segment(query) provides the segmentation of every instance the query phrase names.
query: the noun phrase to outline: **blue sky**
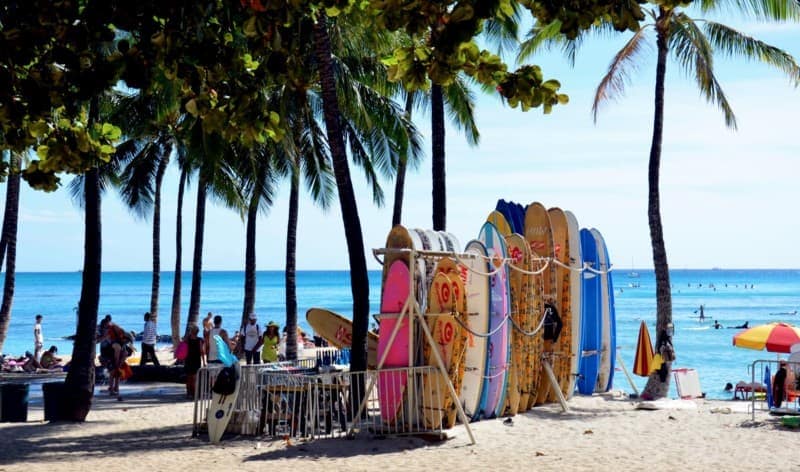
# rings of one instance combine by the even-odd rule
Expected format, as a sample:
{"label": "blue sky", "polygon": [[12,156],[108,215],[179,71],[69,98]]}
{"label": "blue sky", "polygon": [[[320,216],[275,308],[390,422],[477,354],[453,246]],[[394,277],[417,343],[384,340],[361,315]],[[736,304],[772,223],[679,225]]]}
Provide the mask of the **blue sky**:
{"label": "blue sky", "polygon": [[[595,125],[590,112],[594,90],[612,57],[629,35],[587,41],[573,69],[556,53],[546,53],[530,61],[542,66],[546,77],[559,79],[571,102],[544,116],[537,108],[526,113],[503,106],[495,97],[480,96],[476,110],[481,137],[480,146],[471,149],[455,129],[447,129],[448,229],[464,244],[475,235],[499,197],[527,204],[535,201],[573,211],[582,227],[597,227],[605,236],[613,263],[620,267],[652,267],[647,214],[647,166],[652,128],[655,49],[635,76],[626,96],[604,107]],[[701,98],[693,83],[671,61],[667,70],[665,126],[661,174],[662,217],[669,261],[671,268],[800,268],[800,253],[793,250],[800,225],[793,209],[800,196],[797,127],[800,92],[782,75],[762,65],[717,59],[716,71],[738,118],[739,131],[726,129],[720,112]],[[17,271],[74,271],[82,267],[83,223],[81,211],[71,203],[65,187],[49,195],[23,186],[17,265]],[[103,204],[103,270],[150,270],[150,222],[135,219],[120,203],[116,194],[107,195]],[[346,269],[347,251],[337,203],[325,214],[303,196],[301,201],[298,252],[298,269]],[[211,204],[206,217],[204,268],[211,270],[242,270],[244,263],[244,222],[234,212]],[[283,183],[275,206],[258,221],[258,267],[262,270],[281,270],[284,262],[288,183]],[[390,227],[393,183],[385,180],[386,206],[375,208],[361,174],[353,169],[369,268],[378,268],[369,249],[382,246]],[[411,227],[431,227],[430,161],[428,157],[407,179],[404,224]],[[169,270],[174,266],[174,233],[178,175],[174,168],[166,177],[162,229],[162,268]],[[800,57],[800,25],[751,24],[729,21],[744,31]],[[184,212],[184,269],[191,269],[194,219],[195,187],[186,193]],[[417,122],[427,139],[429,117],[417,114]]]}

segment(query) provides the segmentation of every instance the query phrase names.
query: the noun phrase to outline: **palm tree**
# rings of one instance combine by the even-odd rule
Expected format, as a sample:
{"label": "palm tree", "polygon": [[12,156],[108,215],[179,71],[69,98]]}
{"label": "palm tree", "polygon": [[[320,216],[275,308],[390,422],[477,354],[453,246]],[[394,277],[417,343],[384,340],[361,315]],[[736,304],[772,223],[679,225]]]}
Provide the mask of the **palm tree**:
{"label": "palm tree", "polygon": [[[800,77],[800,69],[792,56],[781,50],[742,33],[728,26],[709,20],[689,17],[682,7],[661,4],[646,11],[653,22],[642,26],[615,56],[597,88],[592,111],[596,121],[600,105],[615,98],[623,92],[632,68],[635,68],[644,50],[643,46],[651,31],[655,32],[657,57],[655,95],[654,123],[648,170],[648,218],[656,279],[657,323],[656,347],[671,341],[672,310],[669,273],[660,212],[659,176],[663,127],[667,57],[672,52],[678,65],[694,78],[703,96],[721,109],[727,126],[736,129],[736,121],[733,111],[714,73],[713,60],[715,53],[752,60],[758,60],[785,73],[796,83]],[[735,7],[743,14],[761,20],[800,20],[800,6],[794,2],[770,0],[754,0],[746,2],[729,2],[722,0],[705,0],[698,5],[703,13],[721,11]],[[666,396],[669,386],[669,371],[672,363],[667,362],[662,372],[651,375],[644,390],[644,395],[654,398]]]}
{"label": "palm tree", "polygon": [[237,184],[235,169],[239,157],[235,148],[223,141],[219,135],[203,133],[202,123],[198,120],[190,126],[188,147],[189,151],[189,165],[198,171],[197,197],[195,223],[195,233],[190,300],[186,328],[197,323],[199,316],[201,293],[203,244],[204,236],[206,202],[209,195],[229,207],[241,210],[244,206]]}
{"label": "palm tree", "polygon": [[342,127],[340,120],[341,116],[332,59],[332,53],[326,14],[320,14],[314,27],[315,39],[314,44],[318,64],[325,126],[338,192],[340,206],[348,249],[351,284],[351,290],[353,298],[353,338],[351,367],[353,371],[365,371],[367,356],[366,344],[369,315],[369,284],[361,225],[347,159]]}
{"label": "palm tree", "polygon": [[[445,170],[446,162],[444,145],[445,141],[445,113],[450,117],[451,124],[464,133],[470,146],[478,146],[480,135],[476,125],[474,113],[475,97],[464,79],[458,76],[454,82],[446,86],[434,85],[429,95],[418,92],[407,92],[405,110],[407,114],[407,119],[411,120],[413,108],[431,108],[432,140],[432,185],[434,226],[446,227],[446,181]],[[403,194],[407,165],[410,158],[402,153],[397,165],[392,225],[401,224]],[[412,156],[415,162],[421,156]]]}
{"label": "palm tree", "polygon": [[249,315],[255,311],[256,278],[256,233],[257,219],[260,213],[266,211],[273,203],[274,190],[276,181],[269,152],[270,146],[262,146],[245,153],[248,158],[241,161],[245,168],[239,174],[241,181],[243,196],[247,202],[245,263],[244,296],[242,316],[240,326],[245,326]]}
{"label": "palm tree", "polygon": [[0,236],[0,268],[5,260],[5,277],[2,304],[0,304],[0,353],[5,341],[11,316],[11,311],[15,286],[15,270],[18,224],[20,184],[20,156],[16,153],[9,151],[9,168],[4,216],[3,217],[2,236]]}
{"label": "palm tree", "polygon": [[175,250],[175,262],[173,286],[173,292],[171,308],[171,333],[173,346],[176,348],[180,338],[180,321],[182,278],[182,222],[183,204],[185,189],[187,183],[189,171],[186,166],[182,166],[180,175],[177,200],[176,223],[175,237],[176,241]]}

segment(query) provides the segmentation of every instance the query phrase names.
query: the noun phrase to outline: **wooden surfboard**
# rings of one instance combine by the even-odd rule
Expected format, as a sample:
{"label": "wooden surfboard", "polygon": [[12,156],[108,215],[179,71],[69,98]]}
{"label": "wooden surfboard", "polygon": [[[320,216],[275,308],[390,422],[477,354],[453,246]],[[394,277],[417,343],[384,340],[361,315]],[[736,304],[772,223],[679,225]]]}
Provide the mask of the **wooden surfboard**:
{"label": "wooden surfboard", "polygon": [[[573,333],[571,301],[571,271],[562,265],[553,264],[553,270],[555,277],[555,304],[562,321],[562,327],[559,337],[554,346],[554,373],[559,383],[562,394],[567,397],[572,373],[571,369],[573,353],[572,348]],[[554,258],[562,264],[569,266],[570,262],[570,249],[567,218],[560,208],[555,207],[547,210],[550,217],[554,246]],[[551,391],[547,398],[551,402],[557,401],[557,395]]]}
{"label": "wooden surfboard", "polygon": [[[457,393],[460,388],[464,370],[464,347],[466,343],[466,337],[462,331],[461,325],[457,319],[464,315],[466,301],[463,283],[453,261],[443,258],[438,264],[429,295],[428,310],[426,321],[435,343],[438,352],[448,373],[448,380],[438,373],[423,376],[421,400],[425,425],[429,428],[450,428],[454,425],[456,417],[456,409],[446,384],[449,379]],[[433,349],[427,341],[423,346],[423,356],[427,365],[437,366]]]}
{"label": "wooden surfboard", "polygon": [[[525,218],[525,238],[531,250],[534,271],[543,271],[535,276],[533,282],[539,295],[534,301],[534,317],[537,327],[544,316],[544,300],[548,297],[555,299],[555,275],[552,264],[547,264],[539,258],[551,258],[553,254],[553,239],[549,215],[545,207],[540,202],[534,202],[527,206]],[[551,387],[541,366],[541,357],[553,352],[554,347],[551,341],[543,341],[537,380],[536,378],[537,394],[533,404],[540,404],[546,401]]]}
{"label": "wooden surfboard", "polygon": [[[309,324],[313,329],[315,333],[323,338],[331,345],[337,348],[350,348],[352,343],[352,336],[353,326],[352,321],[339,314],[323,308],[310,308],[306,314],[306,318]],[[369,331],[367,341],[368,368],[373,369],[377,366],[377,358],[378,334]]]}
{"label": "wooden surfboard", "polygon": [[509,257],[514,267],[509,267],[509,275],[511,294],[511,307],[512,319],[519,329],[512,329],[511,338],[511,365],[509,375],[509,386],[507,391],[506,414],[514,416],[520,411],[527,411],[530,394],[529,386],[531,381],[530,364],[528,354],[528,336],[518,330],[528,331],[530,303],[529,280],[530,276],[522,271],[530,271],[530,251],[524,238],[519,234],[515,233],[505,237]]}
{"label": "wooden surfboard", "polygon": [[493,210],[487,218],[487,221],[493,224],[497,229],[501,235],[506,236],[512,234],[511,226],[504,215],[498,210]]}

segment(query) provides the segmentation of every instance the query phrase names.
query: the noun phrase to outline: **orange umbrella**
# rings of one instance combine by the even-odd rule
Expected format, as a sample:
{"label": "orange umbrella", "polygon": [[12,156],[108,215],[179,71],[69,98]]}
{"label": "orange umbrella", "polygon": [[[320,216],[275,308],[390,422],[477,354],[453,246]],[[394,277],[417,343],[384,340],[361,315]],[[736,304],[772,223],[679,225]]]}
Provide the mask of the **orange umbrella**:
{"label": "orange umbrella", "polygon": [[771,323],[753,327],[740,332],[733,337],[733,345],[739,347],[757,350],[765,349],[769,352],[784,353],[789,353],[792,345],[796,343],[800,342],[800,328],[784,323]]}
{"label": "orange umbrella", "polygon": [[640,326],[633,370],[634,374],[644,377],[649,376],[651,364],[654,356],[653,347],[647,326],[645,321],[642,321]]}

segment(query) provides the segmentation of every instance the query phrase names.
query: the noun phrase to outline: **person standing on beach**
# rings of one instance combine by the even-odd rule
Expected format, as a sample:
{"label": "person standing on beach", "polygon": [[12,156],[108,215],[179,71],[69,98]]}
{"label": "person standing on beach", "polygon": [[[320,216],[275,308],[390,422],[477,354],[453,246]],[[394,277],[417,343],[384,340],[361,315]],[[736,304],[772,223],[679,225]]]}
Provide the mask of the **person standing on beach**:
{"label": "person standing on beach", "polygon": [[264,363],[278,362],[278,345],[280,341],[279,328],[277,324],[271,321],[267,324],[265,332],[262,338],[262,345],[261,358]]}
{"label": "person standing on beach", "polygon": [[43,348],[43,342],[44,340],[42,330],[42,321],[43,317],[40,313],[35,316],[34,335],[34,354],[33,358],[38,362],[41,356]]}
{"label": "person standing on beach", "polygon": [[157,339],[157,327],[155,322],[151,318],[151,313],[147,312],[144,315],[145,324],[144,325],[141,346],[141,351],[140,366],[145,365],[148,361],[152,361],[155,366],[159,368],[160,364],[155,352],[155,346]]}
{"label": "person standing on beach", "polygon": [[198,337],[199,328],[195,323],[189,326],[187,337],[183,340],[187,343],[187,355],[184,361],[184,367],[186,375],[186,390],[188,399],[194,399],[195,393],[196,372],[204,365],[204,355],[205,353],[203,340]]}
{"label": "person standing on beach", "polygon": [[257,321],[257,317],[255,313],[251,313],[249,316],[248,323],[244,326],[242,335],[244,336],[244,350],[247,364],[259,364],[260,360],[261,334]]}
{"label": "person standing on beach", "polygon": [[222,318],[219,314],[213,317],[213,326],[210,330],[206,341],[207,363],[222,363],[218,358],[218,351],[214,340],[214,336],[220,336],[220,337],[226,345],[230,345],[229,338],[226,330],[221,327],[222,322]]}
{"label": "person standing on beach", "polygon": [[213,316],[212,312],[208,312],[202,323],[203,330],[202,335],[207,344],[207,339],[209,336],[210,331],[213,327],[213,323],[212,320]]}
{"label": "person standing on beach", "polygon": [[773,401],[775,408],[780,408],[785,396],[787,375],[786,360],[781,360],[779,364],[779,368],[775,375],[774,374],[772,389],[773,387]]}

